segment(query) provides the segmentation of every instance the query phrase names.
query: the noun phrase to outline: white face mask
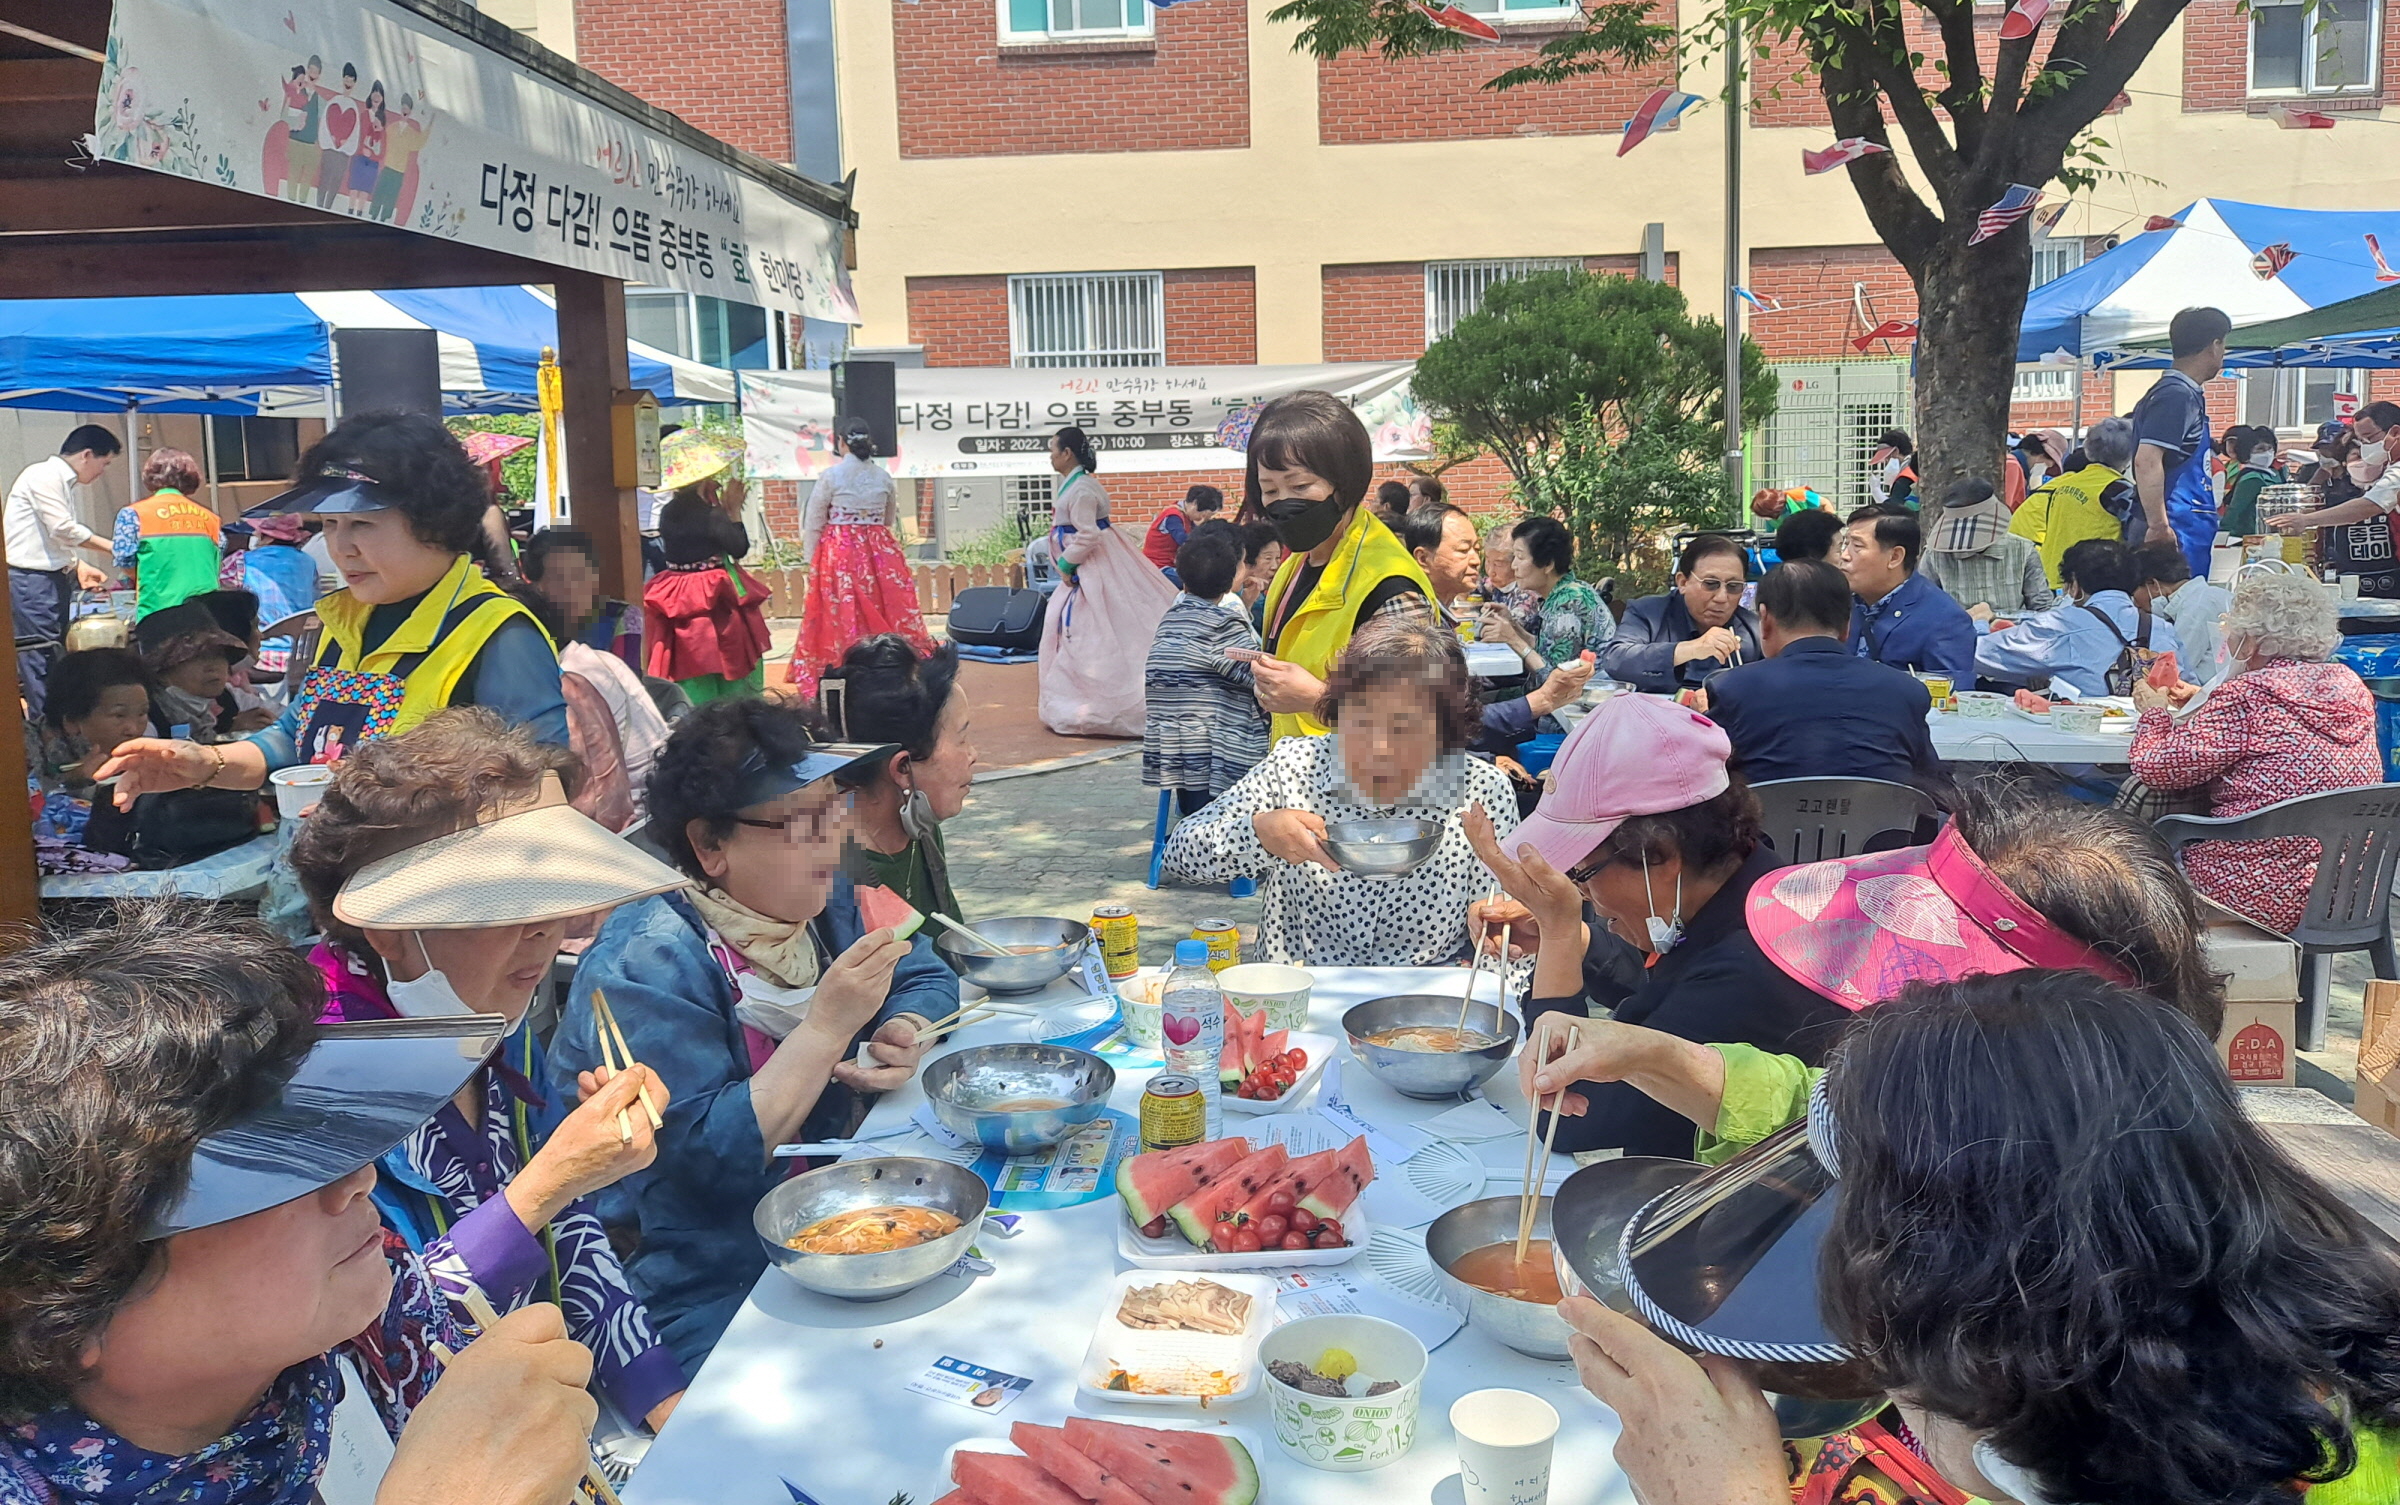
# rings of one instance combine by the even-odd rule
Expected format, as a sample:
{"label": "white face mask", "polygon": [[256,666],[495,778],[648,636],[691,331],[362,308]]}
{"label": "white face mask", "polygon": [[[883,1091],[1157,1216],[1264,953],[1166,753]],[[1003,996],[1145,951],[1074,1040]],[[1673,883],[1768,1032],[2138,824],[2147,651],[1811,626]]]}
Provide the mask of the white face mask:
{"label": "white face mask", "polygon": [[1679,870],[1675,883],[1672,918],[1662,918],[1656,911],[1655,897],[1651,894],[1650,871],[1645,855],[1643,862],[1646,902],[1651,911],[1645,921],[1651,952],[1656,955],[1664,955],[1680,943],[1684,936],[1681,914],[1681,878]]}
{"label": "white face mask", "polygon": [[1986,1438],[1975,1443],[1971,1455],[1976,1469],[1989,1484],[2020,1505],[2051,1505],[2048,1497],[2041,1493],[2030,1471],[2003,1458]]}
{"label": "white face mask", "polygon": [[444,973],[432,964],[420,932],[411,932],[426,970],[413,980],[389,979],[386,988],[387,997],[399,1015],[412,1018],[463,1015],[479,1012],[466,1004]]}
{"label": "white face mask", "polygon": [[2359,457],[2370,464],[2380,465],[2386,462],[2388,453],[2387,441],[2381,439],[2373,441],[2362,441],[2359,448]]}

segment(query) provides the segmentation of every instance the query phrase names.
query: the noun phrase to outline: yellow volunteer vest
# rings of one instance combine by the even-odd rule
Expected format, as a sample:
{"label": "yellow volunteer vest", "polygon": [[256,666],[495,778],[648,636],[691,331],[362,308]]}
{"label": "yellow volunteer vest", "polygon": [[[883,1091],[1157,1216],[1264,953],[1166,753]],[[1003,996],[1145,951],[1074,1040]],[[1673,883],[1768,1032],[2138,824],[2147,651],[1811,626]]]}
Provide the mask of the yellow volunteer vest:
{"label": "yellow volunteer vest", "polygon": [[[1357,508],[1309,596],[1297,606],[1269,649],[1275,656],[1325,679],[1352,635],[1357,607],[1376,586],[1397,575],[1412,581],[1430,606],[1435,594],[1429,578],[1388,527],[1363,504]],[[1270,584],[1263,620],[1276,622],[1284,595],[1305,565],[1304,555],[1287,554]],[[1326,735],[1332,729],[1310,715],[1277,715],[1272,718],[1271,741],[1295,735]]]}
{"label": "yellow volunteer vest", "polygon": [[[524,606],[491,584],[469,557],[462,553],[398,628],[370,653],[363,648],[362,634],[372,607],[343,589],[320,600],[315,609],[325,627],[316,665],[392,675],[405,659],[417,660],[403,677],[404,699],[387,735],[399,735],[448,706],[462,676],[494,633],[517,616],[541,625]],[[482,602],[443,633],[443,624],[457,608],[478,599]]]}

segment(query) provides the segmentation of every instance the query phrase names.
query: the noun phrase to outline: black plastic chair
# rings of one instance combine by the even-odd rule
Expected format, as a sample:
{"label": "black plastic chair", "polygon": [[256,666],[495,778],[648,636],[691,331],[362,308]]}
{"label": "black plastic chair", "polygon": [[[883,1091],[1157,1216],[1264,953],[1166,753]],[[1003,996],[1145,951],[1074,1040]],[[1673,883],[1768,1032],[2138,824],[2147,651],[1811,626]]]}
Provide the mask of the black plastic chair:
{"label": "black plastic chair", "polygon": [[2200,841],[2254,841],[2282,837],[2308,837],[2319,841],[2322,851],[2299,924],[2288,937],[2301,947],[2299,1049],[2321,1050],[2332,970],[2328,957],[2342,952],[2369,951],[2377,978],[2400,979],[2400,957],[2396,957],[2390,909],[2395,870],[2400,868],[2400,785],[2380,784],[2297,797],[2235,817],[2165,816],[2153,824],[2174,852]]}
{"label": "black plastic chair", "polygon": [[1762,782],[1752,787],[1761,803],[1766,834],[1779,853],[1794,863],[1808,863],[1912,844],[1931,833],[1926,828],[1940,817],[1937,807],[1924,791],[1906,784],[1865,778],[1803,778]]}

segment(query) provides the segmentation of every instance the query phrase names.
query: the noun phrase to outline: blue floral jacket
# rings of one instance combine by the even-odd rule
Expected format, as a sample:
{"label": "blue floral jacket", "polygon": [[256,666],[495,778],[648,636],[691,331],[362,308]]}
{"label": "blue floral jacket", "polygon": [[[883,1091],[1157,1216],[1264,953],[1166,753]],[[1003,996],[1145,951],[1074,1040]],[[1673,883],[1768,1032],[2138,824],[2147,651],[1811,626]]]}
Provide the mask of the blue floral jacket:
{"label": "blue floral jacket", "polygon": [[[624,1267],[658,1330],[688,1374],[695,1374],[768,1260],[750,1220],[756,1203],[800,1163],[768,1159],[750,1097],[751,1055],[734,1009],[736,990],[708,947],[709,932],[693,905],[668,893],[618,909],[603,926],[576,972],[547,1060],[551,1092],[561,1101],[575,1101],[577,1073],[600,1066],[591,995],[603,991],[635,1057],[660,1075],[672,1093],[654,1165],[594,1197],[605,1223],[638,1222],[641,1244]],[[885,1021],[904,1012],[939,1020],[958,1008],[958,981],[921,933],[895,971],[885,1008],[857,1037],[862,1041]],[[824,911],[813,925],[821,958],[830,962],[865,932],[850,881],[837,876]],[[807,1139],[846,1132],[858,1100],[848,1089],[833,1083],[802,1128]]]}

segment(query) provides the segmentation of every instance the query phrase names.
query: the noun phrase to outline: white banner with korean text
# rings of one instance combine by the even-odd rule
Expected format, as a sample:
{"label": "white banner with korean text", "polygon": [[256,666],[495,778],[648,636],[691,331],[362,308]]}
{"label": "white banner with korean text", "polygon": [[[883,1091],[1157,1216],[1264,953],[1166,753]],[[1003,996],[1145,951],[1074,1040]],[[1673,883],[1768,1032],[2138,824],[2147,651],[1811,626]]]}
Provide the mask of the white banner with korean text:
{"label": "white banner with korean text", "polygon": [[[1243,468],[1242,443],[1257,408],[1278,395],[1311,388],[1330,391],[1352,405],[1371,436],[1377,462],[1398,462],[1431,457],[1430,418],[1417,406],[1409,388],[1413,362],[1322,365],[1120,368],[901,368],[895,374],[900,447],[886,465],[896,477],[1047,474],[1049,437],[1062,426],[1082,427],[1100,453],[1103,471],[1150,472]],[[829,372],[740,372],[742,409],[751,471],[768,479],[811,480],[841,456]]]}
{"label": "white banner with korean text", "polygon": [[313,5],[301,0],[115,0],[90,151],[95,157],[599,274],[853,324],[858,317],[841,256],[842,226],[742,172],[386,0]]}

